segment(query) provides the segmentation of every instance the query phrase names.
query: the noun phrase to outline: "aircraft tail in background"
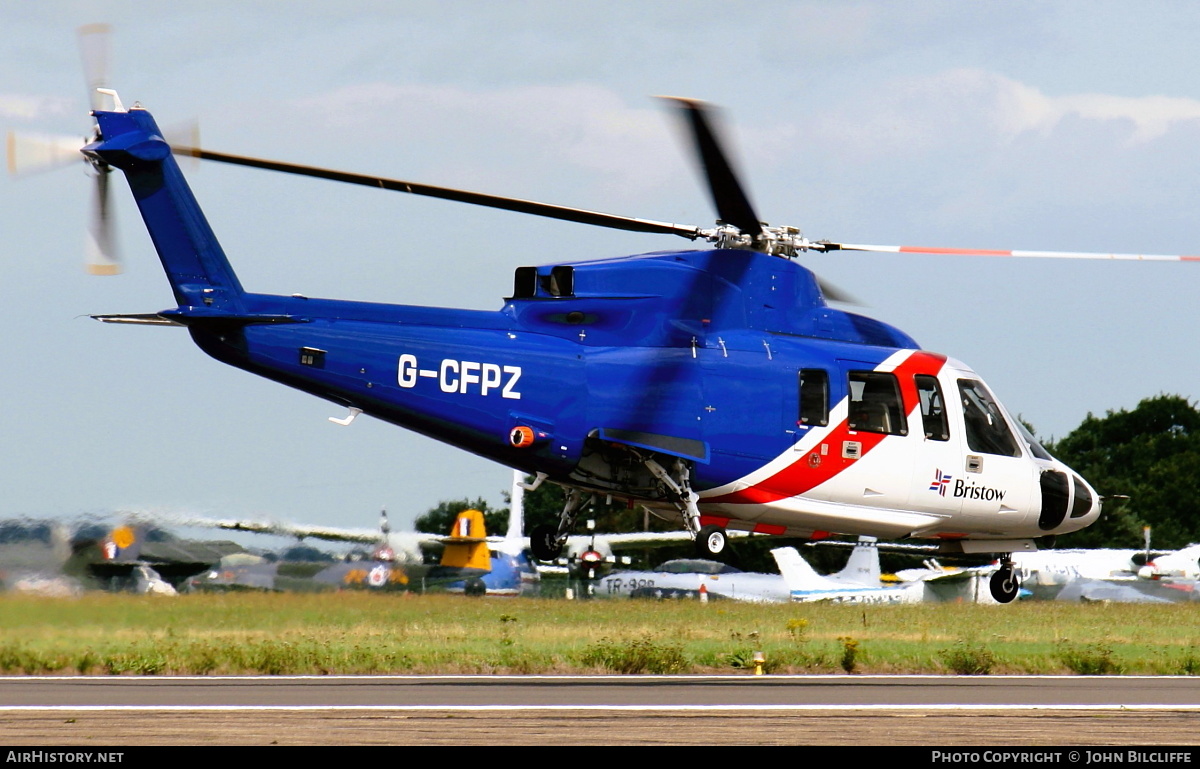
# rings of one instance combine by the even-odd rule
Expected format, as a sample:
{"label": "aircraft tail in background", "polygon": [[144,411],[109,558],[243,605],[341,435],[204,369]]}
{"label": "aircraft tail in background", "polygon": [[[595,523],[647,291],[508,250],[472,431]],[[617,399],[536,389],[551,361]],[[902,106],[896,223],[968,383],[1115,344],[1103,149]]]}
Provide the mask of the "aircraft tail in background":
{"label": "aircraft tail in background", "polygon": [[444,567],[479,569],[486,572],[491,570],[491,561],[483,513],[477,510],[471,509],[460,512],[455,519],[450,536],[442,540],[445,546],[440,563]]}
{"label": "aircraft tail in background", "polygon": [[872,587],[880,586],[882,582],[880,562],[876,538],[861,536],[853,549],[845,567],[836,575],[837,579]]}
{"label": "aircraft tail in background", "polygon": [[101,556],[105,562],[117,564],[136,563],[140,556],[146,532],[145,526],[140,524],[122,524],[114,527],[104,538],[100,543]]}
{"label": "aircraft tail in background", "polygon": [[[794,602],[810,602],[825,601],[837,603],[915,603],[924,600],[924,584],[918,583],[893,587],[884,587],[877,580],[874,586],[865,585],[842,576],[851,572],[850,566],[832,577],[819,575],[799,554],[795,548],[788,547],[771,550]],[[872,570],[869,558],[874,558],[873,572],[879,574],[878,552],[872,540],[855,547],[858,557],[852,572],[857,576],[861,569]]]}

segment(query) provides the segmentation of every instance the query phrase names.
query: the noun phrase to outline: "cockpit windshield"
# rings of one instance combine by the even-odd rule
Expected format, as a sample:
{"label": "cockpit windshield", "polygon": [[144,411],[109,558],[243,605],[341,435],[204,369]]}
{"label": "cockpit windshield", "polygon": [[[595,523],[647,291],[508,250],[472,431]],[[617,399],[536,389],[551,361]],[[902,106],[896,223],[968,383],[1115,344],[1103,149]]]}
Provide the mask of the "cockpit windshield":
{"label": "cockpit windshield", "polygon": [[1018,443],[994,398],[980,380],[959,379],[958,384],[962,401],[968,447],[973,451],[1004,456],[1017,457],[1021,456],[1021,451]]}
{"label": "cockpit windshield", "polygon": [[1052,456],[1038,441],[1019,419],[1016,425],[1019,432],[1026,442],[1029,447],[1032,454],[1039,459],[1048,460],[1053,460]]}

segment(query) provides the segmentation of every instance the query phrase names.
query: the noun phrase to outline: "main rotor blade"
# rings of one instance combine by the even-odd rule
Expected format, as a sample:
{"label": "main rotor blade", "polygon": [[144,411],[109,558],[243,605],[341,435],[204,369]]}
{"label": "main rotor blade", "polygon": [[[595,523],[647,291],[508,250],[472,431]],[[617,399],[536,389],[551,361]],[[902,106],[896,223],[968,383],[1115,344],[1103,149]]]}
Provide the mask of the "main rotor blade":
{"label": "main rotor blade", "polygon": [[696,154],[704,169],[712,199],[720,220],[737,228],[745,234],[757,239],[763,232],[761,223],[713,129],[709,115],[713,110],[702,102],[676,97],[663,97],[675,102],[683,113],[691,129]]}
{"label": "main rotor blade", "polygon": [[830,282],[818,276],[816,279],[822,294],[826,300],[849,305],[861,306],[864,304],[858,298]]}
{"label": "main rotor blade", "polygon": [[1080,252],[966,249],[910,246],[892,246],[834,243],[822,241],[814,246],[825,251],[834,251],[838,250],[891,253],[916,253],[946,255],[1083,259],[1143,261],[1200,261],[1200,255],[1174,255]]}
{"label": "main rotor blade", "polygon": [[173,153],[209,160],[396,191],[586,224],[643,233],[673,234],[693,240],[701,236],[699,227],[626,217],[532,201],[505,197],[308,166],[216,152],[193,147],[172,146]]}

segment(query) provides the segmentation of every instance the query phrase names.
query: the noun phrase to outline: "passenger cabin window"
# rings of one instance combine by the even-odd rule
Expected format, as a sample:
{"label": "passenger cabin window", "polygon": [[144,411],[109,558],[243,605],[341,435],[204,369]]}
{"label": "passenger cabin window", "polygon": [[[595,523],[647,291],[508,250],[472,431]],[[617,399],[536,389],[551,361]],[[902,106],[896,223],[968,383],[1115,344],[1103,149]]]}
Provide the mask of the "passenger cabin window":
{"label": "passenger cabin window", "polygon": [[999,406],[982,382],[975,380],[959,379],[958,384],[963,405],[965,431],[969,448],[973,451],[1004,456],[1017,457],[1021,456],[1019,444],[1000,411]]}
{"label": "passenger cabin window", "polygon": [[919,397],[925,437],[930,440],[945,441],[949,440],[949,432],[948,421],[941,389],[936,377],[928,375],[916,375],[914,379]]}
{"label": "passenger cabin window", "polygon": [[848,426],[853,430],[896,435],[907,435],[907,426],[897,379],[893,374],[870,371],[850,371],[848,375],[850,395]]}
{"label": "passenger cabin window", "polygon": [[829,410],[829,382],[828,373],[823,369],[801,369],[799,373],[799,415],[798,424],[806,426],[828,426]]}

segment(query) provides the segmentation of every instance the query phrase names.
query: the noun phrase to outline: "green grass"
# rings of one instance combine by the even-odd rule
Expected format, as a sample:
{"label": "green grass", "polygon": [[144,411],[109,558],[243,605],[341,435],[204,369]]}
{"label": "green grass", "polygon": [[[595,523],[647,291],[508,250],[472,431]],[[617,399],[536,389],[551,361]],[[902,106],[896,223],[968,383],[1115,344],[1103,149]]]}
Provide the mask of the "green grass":
{"label": "green grass", "polygon": [[1046,602],[999,606],[933,604],[909,606],[762,605],[727,602],[515,599],[474,599],[448,595],[290,594],[207,594],[165,599],[96,593],[72,600],[0,596],[0,674],[186,674],[569,673],[679,673],[752,672],[754,651],[764,651],[768,673],[1103,674],[1200,674],[1200,607],[1188,605],[1077,605]]}

